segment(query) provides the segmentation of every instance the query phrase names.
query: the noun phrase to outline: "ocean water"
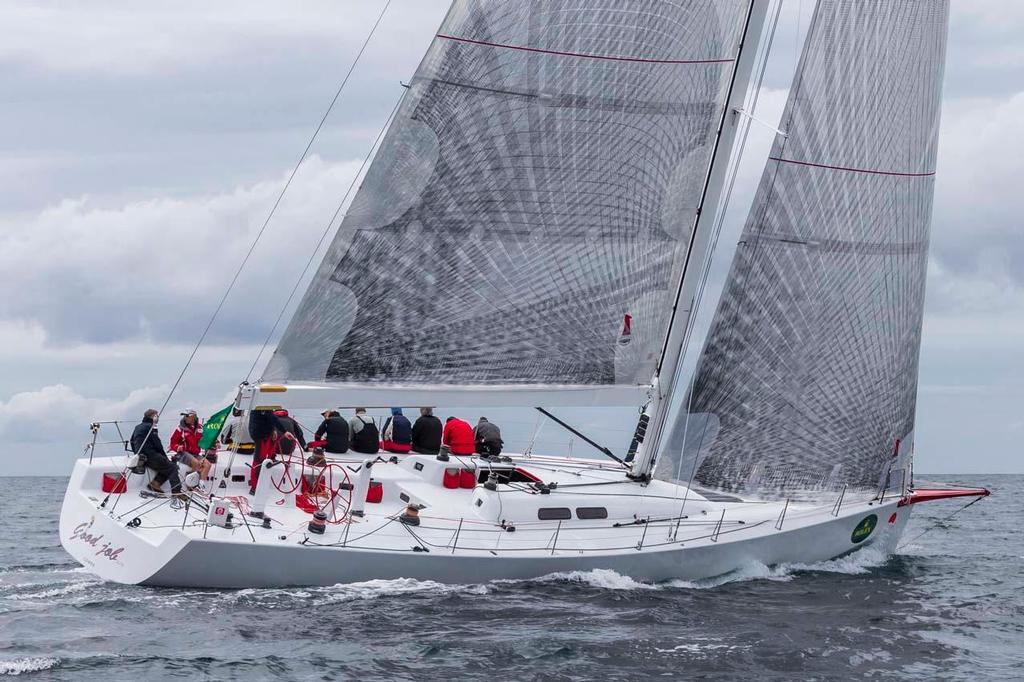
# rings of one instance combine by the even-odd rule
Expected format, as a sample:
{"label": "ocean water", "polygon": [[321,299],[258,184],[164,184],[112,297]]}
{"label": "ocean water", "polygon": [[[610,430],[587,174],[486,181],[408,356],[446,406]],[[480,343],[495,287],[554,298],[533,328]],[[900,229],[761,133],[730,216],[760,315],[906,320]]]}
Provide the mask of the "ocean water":
{"label": "ocean water", "polygon": [[186,590],[131,587],[103,583],[80,568],[63,551],[56,536],[64,478],[0,478],[6,528],[0,537],[0,675],[29,680],[132,680],[171,678],[223,680],[412,680],[457,679],[520,680],[759,679],[840,680],[863,677],[877,679],[1024,680],[1024,476],[919,477],[918,484],[986,485],[995,495],[948,519],[964,502],[948,501],[918,506],[904,538],[911,541],[891,557],[866,552],[816,566],[751,567],[705,583],[641,584],[608,571],[562,575],[531,581],[455,586],[409,580],[381,581],[314,589]]}

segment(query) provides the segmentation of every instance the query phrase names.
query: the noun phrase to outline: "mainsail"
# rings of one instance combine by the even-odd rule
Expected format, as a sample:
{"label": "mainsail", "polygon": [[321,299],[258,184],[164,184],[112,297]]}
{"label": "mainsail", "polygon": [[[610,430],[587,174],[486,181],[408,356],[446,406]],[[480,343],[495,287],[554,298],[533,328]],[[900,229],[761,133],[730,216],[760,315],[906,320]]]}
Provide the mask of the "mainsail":
{"label": "mainsail", "polygon": [[419,68],[376,157],[314,279],[263,375],[269,381],[378,384],[638,386],[650,383],[665,335],[675,286],[679,280],[749,10],[750,0],[548,0],[459,0],[454,3]]}
{"label": "mainsail", "polygon": [[847,486],[871,489],[897,477],[912,446],[920,339],[948,14],[948,0],[819,0],[781,123],[787,135],[776,139],[736,253],[688,396],[654,473],[659,479],[688,481],[719,489],[763,492]]}

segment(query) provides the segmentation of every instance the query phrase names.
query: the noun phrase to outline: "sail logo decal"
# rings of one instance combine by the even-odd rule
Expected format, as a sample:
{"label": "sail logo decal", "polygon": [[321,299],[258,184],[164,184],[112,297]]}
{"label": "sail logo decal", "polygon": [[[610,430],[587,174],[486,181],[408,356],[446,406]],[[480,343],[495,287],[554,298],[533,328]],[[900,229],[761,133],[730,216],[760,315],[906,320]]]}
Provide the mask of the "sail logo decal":
{"label": "sail logo decal", "polygon": [[861,542],[868,538],[876,527],[878,518],[875,514],[871,514],[860,521],[851,534],[851,542],[856,544]]}
{"label": "sail logo decal", "polygon": [[70,540],[76,540],[93,548],[96,548],[95,556],[102,556],[107,558],[112,561],[116,561],[125,548],[123,547],[113,547],[110,542],[101,543],[104,537],[103,534],[96,535],[90,532],[95,519],[93,516],[88,522],[84,522],[76,526],[71,535]]}

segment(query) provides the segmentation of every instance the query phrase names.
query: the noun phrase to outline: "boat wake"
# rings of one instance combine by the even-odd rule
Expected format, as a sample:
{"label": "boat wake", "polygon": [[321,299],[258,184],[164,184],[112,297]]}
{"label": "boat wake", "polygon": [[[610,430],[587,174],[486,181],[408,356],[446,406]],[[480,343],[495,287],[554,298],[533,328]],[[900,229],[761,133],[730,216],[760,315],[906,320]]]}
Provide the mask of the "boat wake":
{"label": "boat wake", "polygon": [[372,580],[359,583],[347,583],[324,587],[292,588],[252,588],[220,593],[223,603],[212,606],[214,612],[221,606],[236,606],[266,608],[288,607],[296,601],[328,603],[341,603],[395,597],[415,597],[420,595],[431,598],[453,594],[483,595],[488,592],[487,586],[482,584],[453,585],[433,581],[402,578],[390,580]]}
{"label": "boat wake", "polygon": [[866,574],[890,561],[889,554],[870,547],[842,558],[811,564],[784,564],[770,567],[758,562],[751,562],[732,572],[715,578],[697,581],[674,580],[658,583],[642,582],[608,569],[554,573],[539,578],[526,580],[499,580],[484,584],[446,584],[433,581],[406,578],[342,584],[322,588],[266,589],[245,589],[224,594],[224,599],[233,604],[270,606],[279,601],[319,599],[331,603],[420,595],[435,598],[440,595],[484,595],[498,588],[513,588],[527,584],[576,584],[600,590],[626,590],[709,589],[730,583],[761,580],[788,581],[801,573]]}
{"label": "boat wake", "polygon": [[890,559],[890,555],[879,549],[869,547],[841,558],[810,564],[795,563],[770,566],[752,561],[729,573],[716,577],[698,581],[674,580],[658,583],[645,583],[609,570],[601,569],[551,574],[540,579],[539,582],[560,582],[579,583],[593,588],[615,590],[709,589],[732,583],[761,580],[788,581],[800,574],[811,573],[826,573],[854,575],[867,573],[886,564]]}
{"label": "boat wake", "polygon": [[71,582],[59,583],[14,585],[14,587],[30,587],[35,588],[46,587],[50,588],[29,592],[8,594],[7,598],[20,601],[24,600],[47,599],[57,598],[84,591],[104,584],[103,581],[93,580],[82,580]]}
{"label": "boat wake", "polygon": [[256,588],[237,590],[174,590],[124,587],[82,577],[84,570],[60,571],[69,574],[66,580],[54,580],[49,572],[47,580],[0,585],[3,598],[21,602],[40,602],[93,603],[114,600],[132,603],[145,603],[158,607],[205,606],[209,613],[235,608],[286,609],[301,603],[331,604],[393,598],[434,599],[451,595],[479,596],[499,591],[513,591],[526,586],[577,586],[585,589],[619,591],[705,590],[729,584],[759,581],[789,581],[799,574],[822,573],[855,575],[868,573],[886,564],[891,558],[885,552],[869,547],[842,558],[811,564],[786,564],[770,566],[757,562],[750,562],[725,575],[698,581],[674,580],[657,583],[643,582],[607,569],[554,573],[530,580],[504,580],[472,584],[451,584],[408,578],[347,583],[324,587]]}

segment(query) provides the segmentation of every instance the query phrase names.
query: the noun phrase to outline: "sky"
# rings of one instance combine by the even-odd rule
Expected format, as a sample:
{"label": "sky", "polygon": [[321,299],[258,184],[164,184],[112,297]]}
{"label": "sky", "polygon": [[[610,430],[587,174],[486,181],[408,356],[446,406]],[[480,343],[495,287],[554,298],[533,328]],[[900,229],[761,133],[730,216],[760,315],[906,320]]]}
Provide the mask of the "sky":
{"label": "sky", "polygon": [[[0,289],[0,436],[4,474],[66,474],[87,441],[91,420],[137,418],[144,408],[160,405],[383,5],[381,0],[308,0],[304,3],[94,0],[90,3],[7,0],[0,5]],[[921,363],[916,443],[916,471],[940,473],[1024,473],[1024,424],[1024,167],[1024,3],[1007,0],[953,0]],[[447,0],[394,0],[217,322],[169,406],[172,415],[189,406],[206,415],[230,401],[360,164],[447,11]],[[770,122],[779,118],[812,0],[786,0],[756,117]],[[741,226],[773,134],[766,126],[754,125],[721,242]],[[511,448],[562,450],[571,443],[567,435],[529,413],[498,413]],[[621,451],[627,444],[636,413],[594,410],[573,415],[596,438]],[[711,282],[720,281],[731,253],[718,253]],[[718,293],[712,285],[705,308],[709,314]],[[583,456],[587,448],[576,440],[573,453]]]}

